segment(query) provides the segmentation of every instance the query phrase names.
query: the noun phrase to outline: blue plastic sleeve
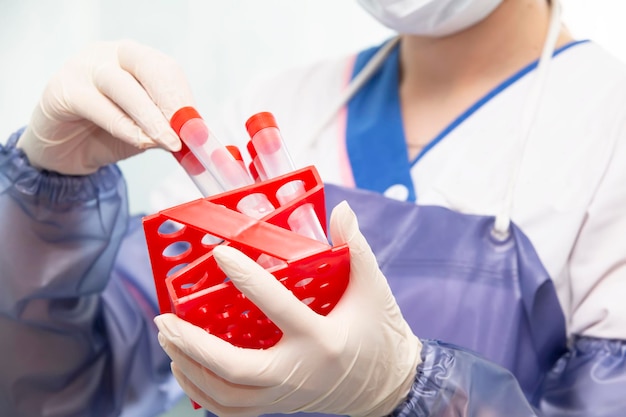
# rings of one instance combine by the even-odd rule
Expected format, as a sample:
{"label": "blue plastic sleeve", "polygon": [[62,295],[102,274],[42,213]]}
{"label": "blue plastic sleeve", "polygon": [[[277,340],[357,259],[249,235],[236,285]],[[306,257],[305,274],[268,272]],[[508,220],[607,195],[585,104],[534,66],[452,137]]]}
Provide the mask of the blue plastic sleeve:
{"label": "blue plastic sleeve", "polygon": [[39,415],[98,417],[142,415],[155,416],[169,406],[179,392],[169,370],[169,361],[158,345],[153,318],[156,312],[147,252],[139,218],[129,219],[125,183],[117,166],[107,166],[88,176],[66,176],[33,168],[22,151],[15,146],[21,131],[14,133],[0,151],[0,234],[4,238],[0,258],[0,275],[2,282],[0,303],[0,415],[16,417]]}
{"label": "blue plastic sleeve", "polygon": [[533,409],[528,403],[514,376],[508,371],[472,353],[452,345],[430,340],[424,340],[421,354],[423,362],[418,367],[415,381],[406,400],[392,413],[392,417],[433,417],[437,416],[480,417],[497,416],[520,417],[535,416]]}
{"label": "blue plastic sleeve", "polygon": [[540,406],[543,416],[550,417],[621,417],[626,416],[626,340],[613,340],[583,337],[578,337],[573,340],[572,346],[568,353],[561,358],[547,376],[544,384]]}
{"label": "blue plastic sleeve", "polygon": [[626,415],[626,341],[577,337],[574,341],[569,352],[559,359],[547,377],[542,387],[541,398],[537,407],[533,407],[527,400],[513,375],[508,371],[470,352],[455,346],[432,340],[423,340],[422,363],[418,366],[416,378],[407,398],[391,415],[395,417],[442,417],[446,416],[469,417],[517,416],[556,417],[622,417]]}

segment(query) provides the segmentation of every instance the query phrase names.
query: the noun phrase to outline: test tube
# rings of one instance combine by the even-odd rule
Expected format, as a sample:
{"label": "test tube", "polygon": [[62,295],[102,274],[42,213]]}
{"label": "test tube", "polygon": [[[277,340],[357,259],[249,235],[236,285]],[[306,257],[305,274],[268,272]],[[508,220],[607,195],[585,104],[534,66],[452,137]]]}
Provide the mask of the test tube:
{"label": "test tube", "polygon": [[248,167],[248,169],[251,175],[255,182],[256,183],[260,182],[262,181],[256,168],[253,162],[251,162]]}
{"label": "test tube", "polygon": [[254,167],[254,171],[258,177],[260,181],[268,179],[268,178],[259,159],[251,139],[247,144],[247,149],[252,161],[250,165],[250,172],[254,177],[253,169]]}
{"label": "test tube", "polygon": [[[215,179],[221,188],[226,191],[253,184],[254,180],[250,177],[243,164],[236,160],[226,147],[212,134],[199,114],[193,107],[183,107],[172,116],[171,125],[174,130],[191,151],[196,158]],[[238,211],[257,219],[263,217],[275,209],[271,203],[264,194],[255,193],[242,198],[237,205]]]}
{"label": "test tube", "polygon": [[224,191],[224,190],[213,176],[200,162],[183,141],[181,144],[181,150],[177,152],[172,152],[173,155],[185,171],[204,197],[206,197],[218,194]]}
{"label": "test tube", "polygon": [[[239,164],[245,172],[246,170],[246,166],[240,151],[238,147],[233,145],[226,145],[225,147],[233,157]],[[251,178],[254,180],[254,176],[250,173]]]}
{"label": "test tube", "polygon": [[[198,160],[189,149],[184,142],[181,141],[181,150],[177,152],[172,152],[172,154],[182,167],[199,190],[204,198],[213,195],[218,194],[224,191],[211,173],[207,171],[203,165]],[[203,243],[208,244],[217,244],[224,241],[216,236],[208,235],[203,239]]]}
{"label": "test tube", "polygon": [[[173,154],[205,196],[212,195],[254,183],[246,171],[242,156],[237,147],[229,145],[224,147],[210,131],[197,111],[191,107],[185,107],[178,110],[172,117],[170,123],[173,129],[182,140],[182,150]],[[264,194],[255,193],[242,198],[237,205],[237,210],[242,213],[254,218],[261,218],[275,209],[271,203]],[[262,253],[257,260],[260,265],[266,268],[285,264],[283,261]],[[210,235],[208,243],[218,243],[223,240]]]}
{"label": "test tube", "polygon": [[[246,128],[251,139],[247,146],[259,174],[263,173],[268,178],[272,178],[289,173],[295,170],[295,166],[288,152],[273,114],[269,112],[261,112],[250,117],[246,123]],[[289,228],[294,232],[321,242],[328,243],[322,227],[311,204],[305,204],[292,212],[288,219]],[[276,196],[281,206],[305,193],[304,184],[300,181],[292,181],[280,187]]]}

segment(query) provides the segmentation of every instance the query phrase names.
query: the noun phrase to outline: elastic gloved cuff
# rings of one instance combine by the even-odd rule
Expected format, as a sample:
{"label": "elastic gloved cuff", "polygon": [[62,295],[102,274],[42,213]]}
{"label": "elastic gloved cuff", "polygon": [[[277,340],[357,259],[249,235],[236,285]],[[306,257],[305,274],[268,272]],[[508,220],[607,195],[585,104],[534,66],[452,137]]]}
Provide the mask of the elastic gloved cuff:
{"label": "elastic gloved cuff", "polygon": [[26,128],[22,128],[11,135],[5,146],[0,145],[0,192],[5,192],[9,187],[14,187],[15,191],[23,195],[32,197],[42,202],[48,202],[53,206],[62,207],[87,202],[104,196],[111,192],[117,192],[117,187],[122,176],[120,170],[114,165],[103,167],[93,174],[82,176],[70,176],[44,170],[39,170],[31,166],[25,153],[16,147],[17,141]]}
{"label": "elastic gloved cuff", "polygon": [[493,416],[522,417],[535,416],[536,412],[526,399],[515,377],[507,370],[471,352],[457,346],[436,341],[422,339],[423,345],[421,353],[423,362],[418,365],[415,381],[406,400],[390,414],[395,417],[418,417],[452,415],[463,417],[476,416]]}
{"label": "elastic gloved cuff", "polygon": [[437,387],[432,387],[429,378],[428,372],[425,372],[425,367],[432,368],[432,366],[426,364],[427,359],[432,362],[433,357],[432,353],[433,347],[433,341],[421,339],[422,345],[422,349],[420,353],[421,361],[417,367],[417,371],[414,382],[406,398],[389,416],[391,417],[428,416],[428,409],[424,407],[422,395],[426,392],[427,396],[433,389],[437,390]]}

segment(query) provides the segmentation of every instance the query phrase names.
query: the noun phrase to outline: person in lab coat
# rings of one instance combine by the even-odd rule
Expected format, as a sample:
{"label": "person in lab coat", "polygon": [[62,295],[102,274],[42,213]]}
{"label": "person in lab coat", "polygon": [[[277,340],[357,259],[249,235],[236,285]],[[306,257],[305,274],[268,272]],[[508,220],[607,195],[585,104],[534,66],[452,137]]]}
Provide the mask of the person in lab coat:
{"label": "person in lab coat", "polygon": [[[240,349],[170,314],[159,315],[140,217],[129,217],[124,180],[115,163],[154,146],[177,152],[181,144],[168,123],[175,111],[194,102],[181,68],[164,54],[131,41],[95,43],[70,60],[50,81],[26,128],[18,130],[0,150],[2,234],[9,238],[0,257],[3,289],[0,299],[2,345],[0,414],[15,416],[152,416],[166,409],[180,394],[173,376],[192,399],[220,417],[302,412],[349,415],[448,416],[622,416],[626,411],[626,307],[622,300],[626,281],[626,67],[592,41],[575,40],[561,24],[558,1],[532,0],[359,0],[364,9],[400,35],[358,54],[292,70],[246,91],[223,115],[220,135],[235,142],[244,136],[243,121],[258,110],[274,113],[298,167],[315,164],[325,182],[326,204],[331,209],[330,233],[333,243],[349,245],[351,256],[350,284],[339,304],[326,317],[315,314],[257,264],[231,247],[216,247],[215,258],[234,284],[280,327],[284,336],[272,349]],[[184,176],[164,185],[155,200],[164,207],[197,197],[180,186]]]}

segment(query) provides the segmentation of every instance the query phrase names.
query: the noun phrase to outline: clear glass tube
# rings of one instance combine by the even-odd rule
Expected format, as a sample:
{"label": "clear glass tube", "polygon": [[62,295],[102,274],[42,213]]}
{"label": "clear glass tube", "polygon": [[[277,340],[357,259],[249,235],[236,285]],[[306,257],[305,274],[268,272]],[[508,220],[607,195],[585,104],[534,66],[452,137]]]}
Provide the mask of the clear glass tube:
{"label": "clear glass tube", "polygon": [[[262,112],[254,115],[248,119],[246,126],[251,139],[248,148],[260,174],[261,170],[267,178],[272,178],[295,171],[295,166],[285,144],[280,131],[272,114],[267,112]],[[301,235],[326,243],[328,242],[322,227],[311,204],[306,204],[293,211],[287,220],[291,230]],[[282,186],[278,191],[276,196],[282,206],[287,203],[306,193],[302,181],[292,181]]]}
{"label": "clear glass tube", "polygon": [[181,150],[180,152],[174,153],[174,156],[204,197],[206,197],[218,194],[224,191],[211,173],[207,171],[203,165],[198,160],[185,145],[185,149]]}
{"label": "clear glass tube", "polygon": [[[171,118],[171,125],[183,142],[183,149],[178,153],[174,154],[203,194],[212,195],[253,184],[254,181],[247,171],[239,150],[232,146],[225,146],[214,136],[196,110],[191,107],[180,108]],[[254,193],[244,197],[237,203],[237,210],[242,213],[254,218],[259,219],[276,209],[263,193]],[[262,253],[257,260],[259,264],[266,268],[284,264],[283,261]],[[185,148],[190,151],[183,154],[181,153]]]}
{"label": "clear glass tube", "polygon": [[[210,131],[201,118],[191,118],[181,126],[179,133],[181,139],[206,169],[217,181],[223,190],[231,190],[254,184],[253,180],[245,169],[244,165],[235,159],[229,151]],[[239,201],[237,208],[241,212],[255,218],[261,218],[275,209],[265,195],[256,193],[245,197]]]}

